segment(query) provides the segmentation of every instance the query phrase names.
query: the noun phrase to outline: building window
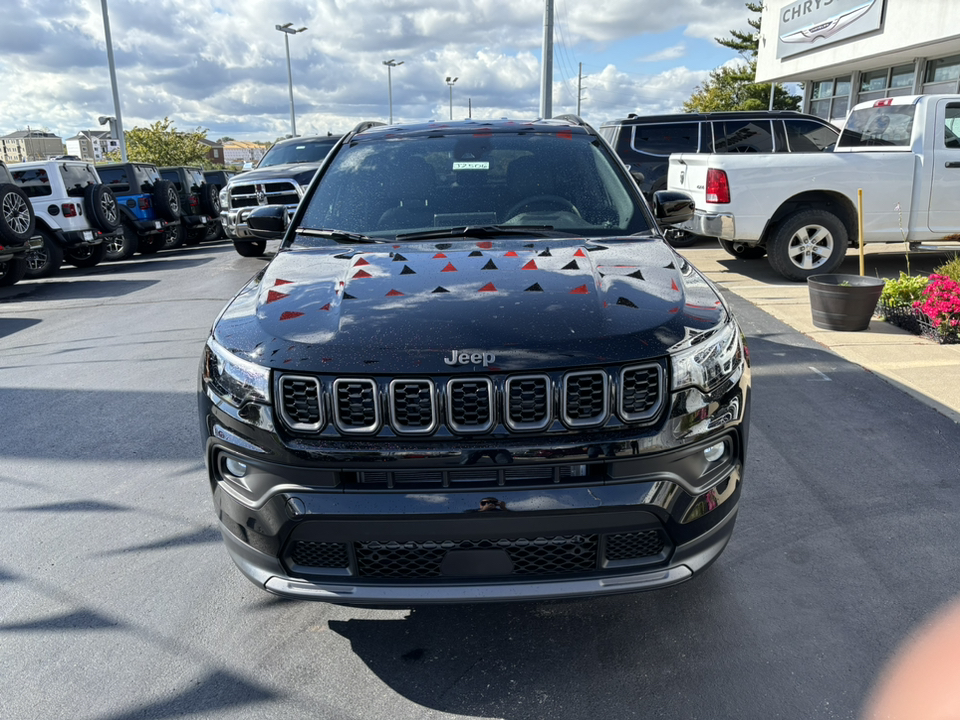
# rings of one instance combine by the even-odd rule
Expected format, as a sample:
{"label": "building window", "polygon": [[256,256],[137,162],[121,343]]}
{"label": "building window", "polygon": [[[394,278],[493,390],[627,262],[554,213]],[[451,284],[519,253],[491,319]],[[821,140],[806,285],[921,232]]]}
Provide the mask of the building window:
{"label": "building window", "polygon": [[850,75],[833,79],[814,82],[812,86],[810,113],[819,117],[829,120],[843,120],[848,113],[851,89],[851,80]]}
{"label": "building window", "polygon": [[913,90],[915,73],[913,64],[865,72],[861,75],[860,88],[858,102],[868,101],[890,97],[913,94]]}
{"label": "building window", "polygon": [[952,56],[946,58],[934,59],[927,62],[923,88],[924,94],[945,94],[956,93],[958,88],[958,79],[960,79],[960,56]]}

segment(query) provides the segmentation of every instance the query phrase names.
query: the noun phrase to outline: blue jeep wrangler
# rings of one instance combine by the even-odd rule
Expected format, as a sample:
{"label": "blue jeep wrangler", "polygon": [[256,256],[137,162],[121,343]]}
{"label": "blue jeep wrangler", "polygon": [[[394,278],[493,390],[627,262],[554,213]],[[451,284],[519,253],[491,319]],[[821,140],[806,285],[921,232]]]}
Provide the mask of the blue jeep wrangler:
{"label": "blue jeep wrangler", "polygon": [[181,204],[178,191],[172,183],[161,178],[157,166],[149,163],[129,162],[105,164],[97,167],[100,177],[117,198],[121,213],[123,234],[107,244],[107,260],[127,259],[135,253],[152,254],[163,248],[167,236],[179,231]]}

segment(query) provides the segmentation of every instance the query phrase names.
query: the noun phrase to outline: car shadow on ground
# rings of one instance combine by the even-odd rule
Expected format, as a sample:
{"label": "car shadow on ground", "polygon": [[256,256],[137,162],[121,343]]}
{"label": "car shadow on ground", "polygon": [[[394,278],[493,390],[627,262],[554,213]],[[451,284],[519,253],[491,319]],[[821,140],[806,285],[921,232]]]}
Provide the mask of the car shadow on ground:
{"label": "car shadow on ground", "polygon": [[25,282],[0,290],[0,303],[12,302],[20,300],[35,301],[54,301],[110,298],[131,294],[157,284],[160,280],[115,280],[86,278],[75,280],[50,280],[40,283]]}

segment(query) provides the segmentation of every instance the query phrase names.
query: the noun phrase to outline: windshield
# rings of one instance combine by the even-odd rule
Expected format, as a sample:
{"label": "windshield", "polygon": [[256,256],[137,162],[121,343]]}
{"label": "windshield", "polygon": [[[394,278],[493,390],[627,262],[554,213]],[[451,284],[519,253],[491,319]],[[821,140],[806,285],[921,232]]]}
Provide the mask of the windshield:
{"label": "windshield", "polygon": [[838,147],[895,146],[909,147],[912,133],[912,128],[916,106],[912,105],[869,107],[852,111],[846,122],[837,144]]}
{"label": "windshield", "polygon": [[[635,194],[628,187],[629,179],[618,171],[603,143],[592,136],[548,133],[495,133],[483,135],[450,134],[360,141],[341,149],[316,188],[300,224],[300,230],[334,229],[384,239],[435,230],[476,226],[529,227],[586,237],[634,234],[651,230]],[[294,244],[316,244],[318,239],[298,235]]]}
{"label": "windshield", "polygon": [[316,140],[304,140],[293,142],[276,144],[268,150],[256,167],[260,168],[283,164],[312,163],[318,163],[322,161],[336,143],[339,138],[329,137]]}

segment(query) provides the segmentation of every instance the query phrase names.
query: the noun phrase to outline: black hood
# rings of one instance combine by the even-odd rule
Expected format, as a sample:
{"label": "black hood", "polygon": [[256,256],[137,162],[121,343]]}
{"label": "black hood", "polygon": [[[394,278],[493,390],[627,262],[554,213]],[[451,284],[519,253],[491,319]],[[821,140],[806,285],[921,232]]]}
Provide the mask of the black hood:
{"label": "black hood", "polygon": [[216,340],[234,353],[260,364],[291,371],[376,374],[476,372],[483,364],[468,363],[452,367],[443,361],[454,352],[487,355],[489,369],[511,371],[614,363],[665,356],[671,346],[726,319],[726,311],[713,286],[660,239],[627,238],[598,242],[580,239],[465,241],[446,243],[344,246],[290,250],[282,252],[228,304],[215,329]]}
{"label": "black hood", "polygon": [[322,163],[293,163],[274,165],[245,171],[231,178],[233,185],[263,182],[279,178],[294,178],[302,187],[309,183]]}

